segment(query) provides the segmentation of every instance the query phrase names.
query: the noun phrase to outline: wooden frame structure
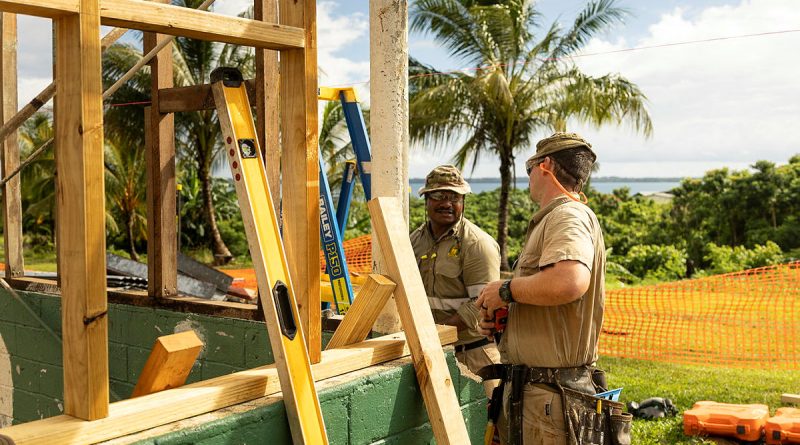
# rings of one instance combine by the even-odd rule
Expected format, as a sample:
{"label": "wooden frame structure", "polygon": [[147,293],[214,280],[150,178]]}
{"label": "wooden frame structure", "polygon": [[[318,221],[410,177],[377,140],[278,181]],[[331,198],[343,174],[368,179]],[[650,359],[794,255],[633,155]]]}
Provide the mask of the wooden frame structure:
{"label": "wooden frame structure", "polygon": [[[109,416],[107,293],[105,279],[105,255],[103,133],[100,24],[146,31],[144,51],[154,48],[165,34],[256,47],[258,64],[255,92],[260,127],[272,166],[283,165],[284,238],[312,361],[321,361],[321,319],[317,316],[320,303],[318,196],[316,6],[316,0],[255,0],[257,21],[168,5],[168,0],[0,0],[2,19],[2,86],[0,118],[7,123],[17,111],[16,46],[16,13],[53,19],[55,34],[55,74],[56,95],[54,109],[57,176],[57,249],[64,346],[65,415],[92,421]],[[172,86],[171,45],[165,46],[152,61],[152,103],[146,117],[147,167],[148,254],[150,259],[148,293],[118,293],[115,298],[169,300],[174,305],[203,305],[213,313],[219,306],[244,313],[257,311],[235,306],[201,302],[176,295],[176,260],[174,112],[202,108],[202,102],[180,101],[165,111],[161,93],[168,97]],[[19,178],[8,182],[3,194],[6,249],[6,273],[16,287],[56,286],[54,282],[19,277],[23,270]],[[4,177],[20,163],[15,130],[2,146]],[[185,88],[181,97],[201,98],[208,85]],[[284,150],[277,149],[278,114]],[[279,184],[278,170],[272,169],[271,183]],[[278,79],[277,58],[283,67]]]}
{"label": "wooden frame structure", "polygon": [[[173,89],[171,47],[168,43],[151,59],[151,106],[146,110],[148,250],[148,292],[108,292],[106,288],[104,207],[103,120],[100,25],[108,25],[145,31],[144,49],[156,51],[166,34],[256,47],[256,77],[251,83],[257,111],[258,134],[264,144],[274,202],[282,202],[284,246],[316,381],[412,354],[436,438],[441,443],[466,443],[466,430],[440,346],[457,341],[455,327],[435,327],[418,277],[404,277],[404,271],[417,270],[409,256],[408,240],[396,244],[394,238],[405,238],[404,228],[396,224],[379,236],[391,257],[390,274],[397,285],[380,276],[374,276],[336,341],[342,346],[321,352],[318,177],[316,0],[255,0],[255,21],[169,5],[167,0],[0,0],[2,57],[0,118],[4,124],[20,120],[16,102],[16,13],[52,18],[55,31],[55,153],[57,170],[57,247],[59,282],[23,277],[19,183],[9,180],[4,195],[7,278],[18,288],[62,293],[62,331],[64,354],[64,415],[0,430],[19,444],[95,443],[273,394],[280,390],[275,364],[109,404],[108,301],[187,308],[204,313],[231,311],[244,318],[257,318],[256,307],[206,301],[177,295],[176,182],[174,112],[213,108],[209,84]],[[383,306],[395,288],[402,303],[401,314],[407,332],[363,340],[379,313],[368,302]],[[2,146],[4,177],[19,163],[19,151],[12,133]],[[158,361],[167,362],[163,353],[154,357],[152,374],[158,374]],[[369,206],[387,207],[375,200]]]}

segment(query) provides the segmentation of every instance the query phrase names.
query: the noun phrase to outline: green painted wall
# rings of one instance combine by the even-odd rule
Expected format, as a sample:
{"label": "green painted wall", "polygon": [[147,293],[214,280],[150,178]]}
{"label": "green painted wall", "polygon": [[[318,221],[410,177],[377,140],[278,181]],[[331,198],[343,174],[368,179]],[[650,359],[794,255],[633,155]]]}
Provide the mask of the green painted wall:
{"label": "green painted wall", "polygon": [[[122,399],[129,396],[156,338],[191,328],[195,330],[206,345],[188,378],[190,383],[274,362],[264,324],[249,321],[175,312],[158,309],[109,304],[109,353],[111,390]],[[393,368],[320,392],[320,398],[331,444],[423,444],[432,442],[432,433],[411,364]],[[61,414],[63,410],[62,348],[9,293],[0,289],[0,427]],[[193,443],[198,444],[291,443],[283,403],[277,403],[220,419],[198,428],[192,428],[140,443],[147,444]],[[485,399],[482,386],[460,375],[450,352],[447,358],[473,443],[480,443],[485,422]],[[49,295],[20,292],[25,302],[58,334],[61,328],[60,298]]]}

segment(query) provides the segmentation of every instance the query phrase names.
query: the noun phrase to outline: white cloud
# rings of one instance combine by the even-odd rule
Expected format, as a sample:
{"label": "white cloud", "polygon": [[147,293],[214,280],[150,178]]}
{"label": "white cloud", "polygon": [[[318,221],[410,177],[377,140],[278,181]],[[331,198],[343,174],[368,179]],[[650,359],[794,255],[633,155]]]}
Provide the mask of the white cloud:
{"label": "white cloud", "polygon": [[358,42],[368,41],[369,28],[368,17],[364,14],[359,13],[346,15],[336,15],[337,3],[330,1],[318,2],[317,11],[318,58],[318,65],[320,69],[320,85],[330,86],[351,85],[355,83],[366,82],[369,78],[369,60],[356,60],[343,52],[348,46]]}
{"label": "white cloud", "polygon": [[[795,54],[800,42],[800,32],[725,40],[578,58],[577,63],[586,71],[593,74],[618,72],[639,85],[648,98],[655,131],[652,139],[645,139],[626,128],[609,127],[598,130],[575,124],[571,128],[585,134],[592,141],[600,156],[602,174],[635,176],[660,175],[701,174],[697,167],[726,165],[741,167],[760,159],[784,162],[800,150],[800,127],[796,124],[800,111],[800,85],[797,81],[800,59]],[[739,5],[707,8],[690,20],[680,7],[663,16],[649,28],[649,35],[638,42],[615,41],[592,41],[585,53],[595,53],[627,48],[795,29],[800,21],[800,10],[794,0],[743,0]],[[682,166],[685,173],[673,170]]]}

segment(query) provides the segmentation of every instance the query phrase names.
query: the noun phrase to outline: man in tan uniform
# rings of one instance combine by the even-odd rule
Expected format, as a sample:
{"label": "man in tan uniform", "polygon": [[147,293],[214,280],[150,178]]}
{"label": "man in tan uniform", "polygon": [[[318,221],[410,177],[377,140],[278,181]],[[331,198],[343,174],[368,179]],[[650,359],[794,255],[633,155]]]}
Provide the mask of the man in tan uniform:
{"label": "man in tan uniform", "polygon": [[[427,221],[409,235],[435,321],[440,324],[457,326],[459,338],[456,344],[456,358],[473,372],[493,363],[499,363],[500,356],[494,343],[478,332],[479,310],[473,304],[480,292],[487,283],[499,279],[500,254],[498,245],[494,239],[463,216],[465,194],[471,193],[470,187],[457,168],[451,165],[445,165],[434,168],[427,176],[425,185],[418,192],[425,198]],[[485,387],[488,397],[498,382],[486,382]]]}
{"label": "man in tan uniform", "polygon": [[598,356],[597,345],[603,319],[605,263],[605,247],[600,225],[594,212],[578,198],[596,158],[589,143],[575,133],[557,133],[537,143],[537,152],[526,162],[531,198],[541,207],[531,219],[523,249],[515,266],[513,279],[488,283],[476,304],[482,313],[481,332],[487,335],[494,333],[494,311],[507,306],[509,312],[499,349],[505,366],[493,369],[503,375],[505,388],[498,426],[503,444],[549,445],[609,443],[608,425],[612,424],[609,410],[607,423],[589,425],[589,437],[581,435],[582,428],[602,417],[594,415],[595,408],[582,410],[581,394],[594,394],[605,385],[601,371],[594,368]]}

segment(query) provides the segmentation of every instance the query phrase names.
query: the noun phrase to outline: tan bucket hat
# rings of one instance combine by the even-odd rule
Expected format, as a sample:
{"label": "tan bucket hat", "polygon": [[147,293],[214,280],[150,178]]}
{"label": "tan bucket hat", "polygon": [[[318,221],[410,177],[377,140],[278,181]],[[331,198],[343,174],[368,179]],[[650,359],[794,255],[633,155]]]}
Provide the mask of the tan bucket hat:
{"label": "tan bucket hat", "polygon": [[425,185],[417,191],[420,196],[433,191],[448,190],[463,195],[471,193],[471,189],[469,185],[464,179],[458,168],[452,165],[442,165],[435,168],[427,175]]}
{"label": "tan bucket hat", "polygon": [[591,144],[576,133],[557,132],[549,137],[541,140],[536,144],[537,149],[535,154],[526,161],[526,167],[546,157],[558,152],[571,148],[584,147],[590,151],[596,160],[596,155],[591,148]]}

